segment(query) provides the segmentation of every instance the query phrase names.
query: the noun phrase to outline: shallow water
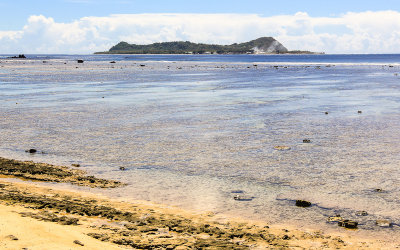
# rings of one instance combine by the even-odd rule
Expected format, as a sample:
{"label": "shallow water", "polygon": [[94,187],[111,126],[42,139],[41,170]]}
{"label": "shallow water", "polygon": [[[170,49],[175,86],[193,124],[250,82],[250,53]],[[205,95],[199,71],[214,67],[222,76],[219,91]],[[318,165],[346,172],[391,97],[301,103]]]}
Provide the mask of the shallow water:
{"label": "shallow water", "polygon": [[[94,60],[81,64],[61,59],[52,59],[44,63],[38,60],[0,60],[0,129],[0,155],[20,159],[62,164],[80,163],[84,169],[97,176],[119,180],[128,183],[127,187],[118,190],[102,191],[113,197],[148,200],[200,211],[208,210],[232,216],[335,230],[339,230],[335,224],[326,224],[326,218],[337,213],[360,222],[360,231],[381,237],[393,237],[397,236],[400,211],[400,112],[400,67],[377,64],[276,64],[236,62],[145,62],[119,61],[115,64]],[[395,225],[388,229],[376,227],[374,220],[382,218],[390,219]],[[295,199],[306,199],[316,205],[307,209],[294,207]],[[234,201],[234,190],[241,190],[252,201]],[[35,147],[46,154],[28,155],[24,151]],[[290,146],[291,150],[281,151],[273,149],[278,145]],[[361,218],[354,214],[359,210],[365,210],[370,214]],[[310,139],[312,143],[303,143],[303,139]],[[385,192],[374,192],[378,187]]]}

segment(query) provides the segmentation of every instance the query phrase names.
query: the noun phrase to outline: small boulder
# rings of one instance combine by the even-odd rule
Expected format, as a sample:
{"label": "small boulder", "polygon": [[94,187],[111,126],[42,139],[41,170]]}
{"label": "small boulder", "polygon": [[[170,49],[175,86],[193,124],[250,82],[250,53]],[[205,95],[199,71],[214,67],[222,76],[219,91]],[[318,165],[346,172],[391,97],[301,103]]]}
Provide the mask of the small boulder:
{"label": "small boulder", "polygon": [[325,115],[328,115],[330,113],[326,112],[325,111]]}
{"label": "small boulder", "polygon": [[309,139],[303,139],[303,143],[311,143],[311,140]]}
{"label": "small boulder", "polygon": [[84,244],[78,240],[74,240],[73,243],[81,246],[84,246]]}
{"label": "small boulder", "polygon": [[123,171],[124,170],[126,170],[126,168],[124,167],[119,167],[119,169]]}
{"label": "small boulder", "polygon": [[309,207],[311,206],[311,202],[303,200],[296,200],[296,206],[301,207]]}
{"label": "small boulder", "polygon": [[5,237],[8,238],[8,239],[16,241],[19,240],[16,236],[12,235],[9,235]]}
{"label": "small boulder", "polygon": [[369,214],[365,211],[357,211],[356,214],[358,216],[366,216]]}
{"label": "small boulder", "polygon": [[358,222],[350,220],[343,220],[338,222],[338,226],[343,227],[350,229],[356,229],[358,225]]}
{"label": "small boulder", "polygon": [[239,201],[252,201],[253,199],[253,197],[246,196],[242,195],[235,195],[233,198],[234,200]]}
{"label": "small boulder", "polygon": [[361,114],[363,112],[359,110],[358,113],[359,114]]}
{"label": "small boulder", "polygon": [[80,167],[80,164],[71,164],[71,166],[76,167]]}
{"label": "small boulder", "polygon": [[376,220],[376,225],[380,226],[381,227],[391,227],[392,225],[392,224],[389,220],[381,219],[380,220]]}
{"label": "small boulder", "polygon": [[32,154],[34,154],[38,151],[35,149],[30,149],[25,151],[25,152]]}
{"label": "small boulder", "polygon": [[79,59],[78,58],[77,63],[83,63],[85,61],[80,59]]}
{"label": "small boulder", "polygon": [[109,62],[112,63],[112,64],[117,62],[114,61]]}

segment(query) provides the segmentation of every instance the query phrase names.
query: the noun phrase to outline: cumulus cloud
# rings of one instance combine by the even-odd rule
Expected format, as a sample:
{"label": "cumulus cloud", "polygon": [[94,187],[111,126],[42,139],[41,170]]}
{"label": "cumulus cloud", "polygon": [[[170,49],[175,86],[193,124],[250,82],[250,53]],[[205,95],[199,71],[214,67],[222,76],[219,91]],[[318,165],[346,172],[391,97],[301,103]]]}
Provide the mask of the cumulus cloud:
{"label": "cumulus cloud", "polygon": [[69,23],[56,22],[53,18],[40,15],[29,17],[26,24],[21,30],[13,31],[0,31],[0,53],[88,53],[107,50],[113,45],[120,41],[139,44],[169,41],[189,41],[207,43],[229,44],[237,42],[245,42],[263,36],[273,36],[291,50],[300,50],[323,51],[329,53],[400,53],[400,12],[392,11],[348,13],[338,17],[311,17],[307,13],[301,12],[291,15],[272,16],[266,17],[254,14],[135,14],[113,15],[102,17],[84,17]]}

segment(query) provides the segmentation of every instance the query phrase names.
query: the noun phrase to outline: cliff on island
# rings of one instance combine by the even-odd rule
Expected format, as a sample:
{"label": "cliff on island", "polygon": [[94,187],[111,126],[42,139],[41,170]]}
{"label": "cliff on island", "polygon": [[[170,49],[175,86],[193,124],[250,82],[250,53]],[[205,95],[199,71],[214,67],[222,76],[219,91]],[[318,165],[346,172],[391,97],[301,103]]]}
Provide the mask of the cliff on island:
{"label": "cliff on island", "polygon": [[229,45],[220,45],[212,44],[194,43],[187,41],[166,42],[149,44],[150,45],[142,45],[130,44],[126,42],[121,42],[114,46],[108,52],[97,52],[94,54],[315,54],[317,53],[306,51],[290,51],[278,41],[271,37],[262,37],[251,41],[243,43],[236,43]]}

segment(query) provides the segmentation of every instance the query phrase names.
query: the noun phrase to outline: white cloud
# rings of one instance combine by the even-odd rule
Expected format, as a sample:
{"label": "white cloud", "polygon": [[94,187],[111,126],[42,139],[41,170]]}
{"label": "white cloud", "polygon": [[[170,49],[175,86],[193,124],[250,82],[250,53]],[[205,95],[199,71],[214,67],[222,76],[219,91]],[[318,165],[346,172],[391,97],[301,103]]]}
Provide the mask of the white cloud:
{"label": "white cloud", "polygon": [[303,50],[322,51],[329,53],[400,53],[400,12],[391,11],[372,12],[348,13],[338,17],[310,17],[307,13],[301,12],[291,15],[265,17],[254,14],[136,14],[114,15],[103,17],[84,17],[69,23],[60,23],[49,17],[41,16],[31,16],[21,31],[0,31],[0,53],[89,53],[108,50],[111,46],[120,41],[125,41],[130,43],[145,44],[155,42],[186,40],[195,42],[229,44],[236,42],[245,42],[263,36],[273,36],[291,50],[299,49]]}

